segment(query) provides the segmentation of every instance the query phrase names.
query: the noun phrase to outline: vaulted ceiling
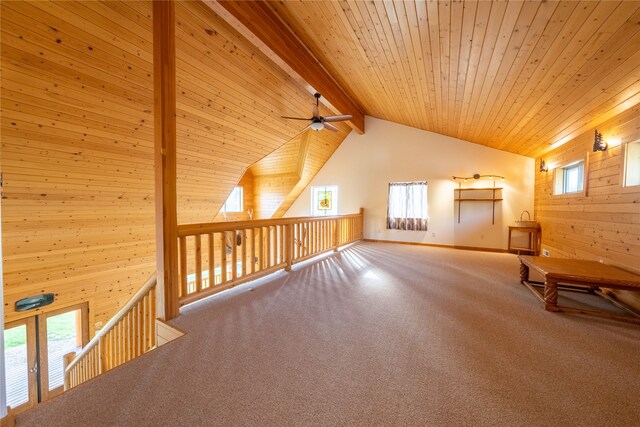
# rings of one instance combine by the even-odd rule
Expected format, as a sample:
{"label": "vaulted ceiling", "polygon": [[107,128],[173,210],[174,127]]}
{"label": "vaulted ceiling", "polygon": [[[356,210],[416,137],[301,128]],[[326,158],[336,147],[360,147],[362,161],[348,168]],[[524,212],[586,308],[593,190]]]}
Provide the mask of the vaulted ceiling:
{"label": "vaulted ceiling", "polygon": [[268,3],[269,7],[303,42],[366,114],[380,118],[527,156],[540,155],[556,144],[570,139],[640,102],[640,1],[531,2],[413,1],[282,1]]}

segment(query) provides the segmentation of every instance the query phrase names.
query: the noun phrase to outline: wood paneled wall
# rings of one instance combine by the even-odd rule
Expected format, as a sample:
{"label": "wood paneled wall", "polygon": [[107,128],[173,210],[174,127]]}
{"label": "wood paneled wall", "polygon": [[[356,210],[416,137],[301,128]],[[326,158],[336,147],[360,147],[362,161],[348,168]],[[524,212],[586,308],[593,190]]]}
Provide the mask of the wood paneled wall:
{"label": "wood paneled wall", "polygon": [[[46,310],[89,301],[91,330],[96,322],[106,322],[142,285],[155,268],[153,141],[153,89],[151,1],[98,2],[11,1],[1,2],[2,94],[2,134],[4,295],[6,321],[33,315],[36,311],[19,314],[12,309],[17,299],[44,292],[55,292],[57,301]],[[176,2],[177,71],[178,223],[212,221],[229,194],[249,166],[278,149],[300,132],[300,123],[279,118],[283,115],[307,115],[314,98],[201,2]],[[255,198],[245,190],[246,206]],[[325,150],[329,155],[336,149],[331,143]],[[244,183],[252,189],[250,174]]]}
{"label": "wood paneled wall", "polygon": [[[339,130],[338,132],[322,131],[308,131],[295,137],[286,144],[252,166],[249,170],[255,175],[255,197],[254,204],[257,214],[256,218],[281,218],[346,137],[350,131],[349,127],[343,123],[335,123]],[[321,110],[321,114],[325,115],[330,113]]]}
{"label": "wood paneled wall", "polygon": [[[585,196],[553,196],[553,173],[551,167],[548,173],[536,172],[535,201],[535,216],[540,220],[542,228],[542,247],[550,250],[550,256],[599,260],[639,273],[640,247],[640,189],[623,189],[620,182],[622,165],[621,146],[613,147],[604,152],[592,152],[594,133],[593,129],[537,159],[537,167],[542,159],[551,166],[561,166],[565,162],[588,153],[587,188]],[[597,127],[606,139],[618,139],[624,142],[640,138],[640,107],[636,106]],[[624,298],[640,308],[640,295],[625,294]]]}
{"label": "wood paneled wall", "polygon": [[19,314],[12,309],[17,299],[43,292],[55,292],[57,301],[46,310],[89,301],[91,319],[104,322],[141,286],[154,269],[154,218],[152,41],[149,3],[138,3],[136,11],[124,3],[40,2],[2,2],[2,171],[3,177],[2,232],[6,321],[33,315],[35,311]]}

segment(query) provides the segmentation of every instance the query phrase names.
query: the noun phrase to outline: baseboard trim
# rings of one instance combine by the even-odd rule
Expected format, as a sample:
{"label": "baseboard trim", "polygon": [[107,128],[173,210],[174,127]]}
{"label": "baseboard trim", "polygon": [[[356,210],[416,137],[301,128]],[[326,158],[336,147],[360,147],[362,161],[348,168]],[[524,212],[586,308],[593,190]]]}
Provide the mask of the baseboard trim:
{"label": "baseboard trim", "polygon": [[450,245],[434,244],[418,242],[393,241],[389,240],[369,239],[364,239],[362,240],[368,242],[391,243],[409,245],[423,246],[443,248],[450,249],[465,250],[474,251],[491,252],[500,253],[510,253],[507,249],[488,248],[468,246]]}

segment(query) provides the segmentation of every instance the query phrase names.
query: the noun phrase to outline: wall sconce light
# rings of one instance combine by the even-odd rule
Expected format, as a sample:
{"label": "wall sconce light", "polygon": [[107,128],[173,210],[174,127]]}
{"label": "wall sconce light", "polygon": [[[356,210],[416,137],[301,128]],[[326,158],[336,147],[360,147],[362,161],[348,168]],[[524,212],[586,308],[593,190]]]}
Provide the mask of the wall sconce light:
{"label": "wall sconce light", "polygon": [[544,160],[541,160],[540,163],[540,172],[548,172],[548,167]]}
{"label": "wall sconce light", "polygon": [[597,131],[597,128],[595,131],[594,143],[593,148],[593,152],[602,151],[606,151],[607,147],[607,143],[603,140],[603,138],[602,134]]}

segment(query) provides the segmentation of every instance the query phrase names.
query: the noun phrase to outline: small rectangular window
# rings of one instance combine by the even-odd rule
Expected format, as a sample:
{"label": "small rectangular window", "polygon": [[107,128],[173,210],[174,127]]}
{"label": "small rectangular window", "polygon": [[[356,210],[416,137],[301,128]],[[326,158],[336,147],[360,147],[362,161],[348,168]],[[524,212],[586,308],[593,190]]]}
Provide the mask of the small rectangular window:
{"label": "small rectangular window", "polygon": [[232,191],[230,195],[223,206],[222,212],[226,213],[233,212],[243,212],[243,188],[237,185]]}
{"label": "small rectangular window", "polygon": [[581,193],[584,189],[584,161],[578,161],[565,166],[557,168],[555,172],[555,187],[554,194],[558,195],[561,194]]}
{"label": "small rectangular window", "polygon": [[623,186],[627,187],[640,185],[640,140],[626,143],[624,149],[624,171]]}
{"label": "small rectangular window", "polygon": [[387,225],[387,229],[410,230],[427,231],[427,183],[423,181],[418,182],[409,182],[389,183]]}

